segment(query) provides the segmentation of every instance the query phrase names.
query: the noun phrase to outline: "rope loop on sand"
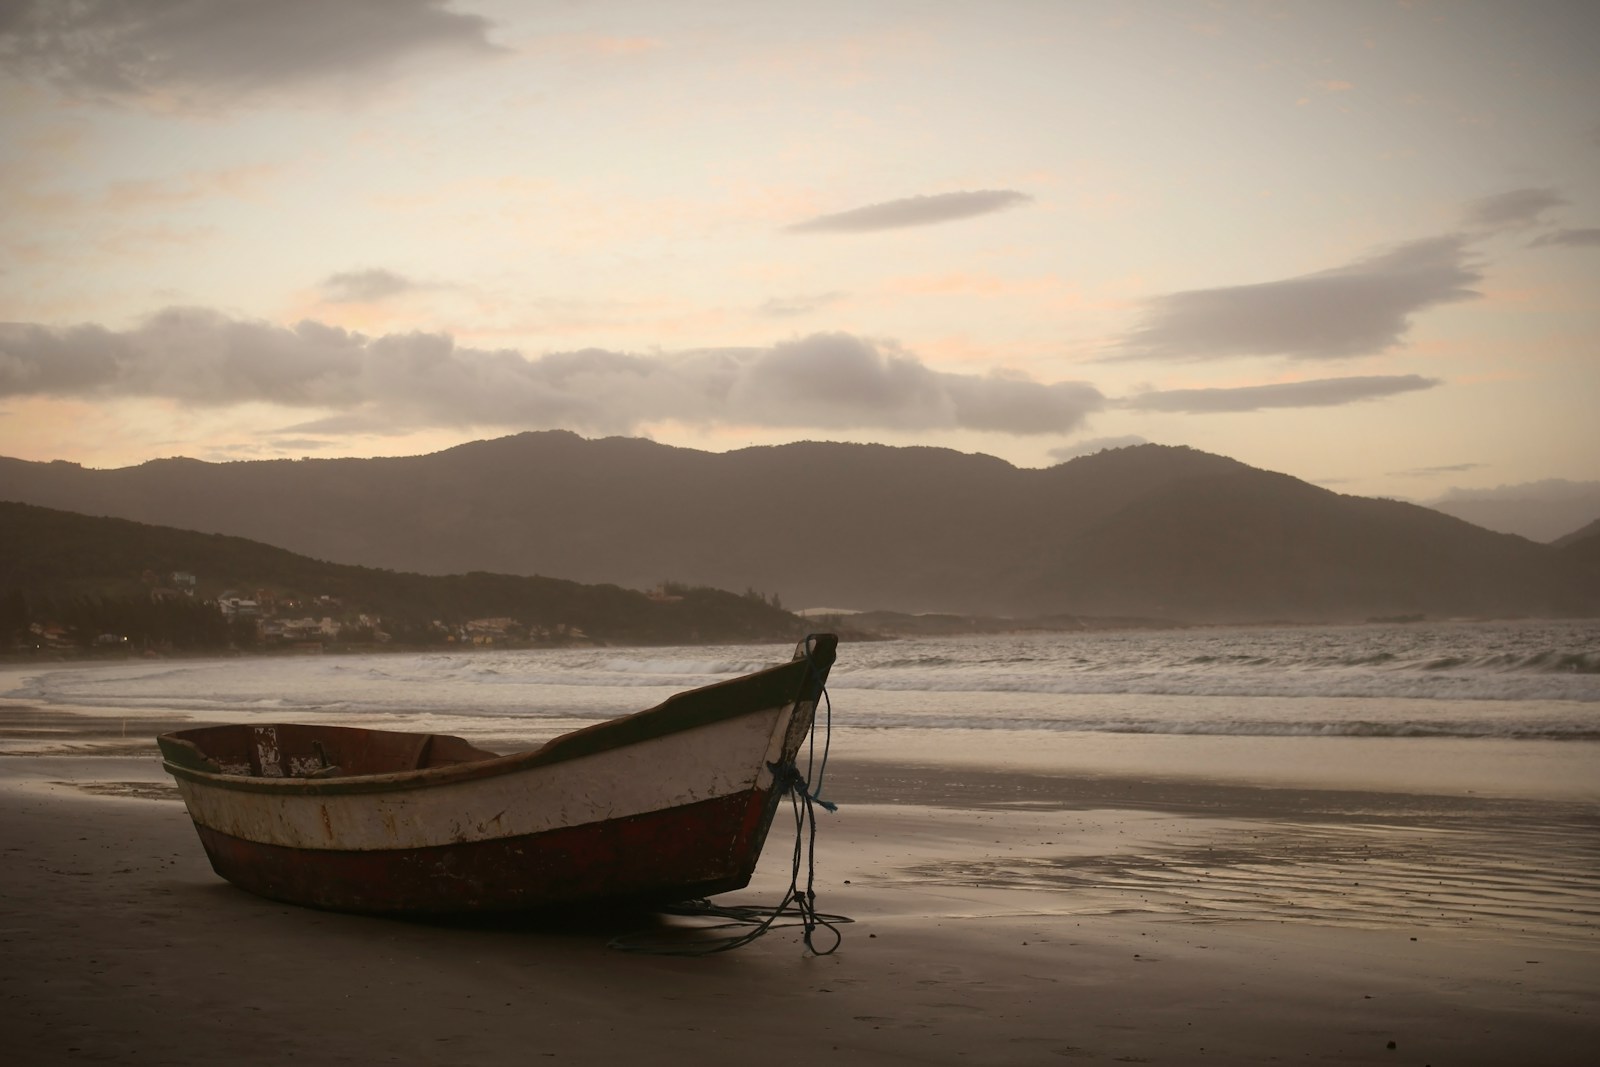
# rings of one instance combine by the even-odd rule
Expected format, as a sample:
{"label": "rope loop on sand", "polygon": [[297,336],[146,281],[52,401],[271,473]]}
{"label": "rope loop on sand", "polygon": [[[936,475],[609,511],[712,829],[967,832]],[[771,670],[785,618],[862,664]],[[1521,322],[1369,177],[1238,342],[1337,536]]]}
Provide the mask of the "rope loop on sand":
{"label": "rope loop on sand", "polygon": [[[767,765],[774,777],[773,790],[789,797],[796,827],[789,886],[783,899],[775,906],[744,905],[734,906],[716,905],[705,899],[691,900],[659,909],[663,914],[725,920],[699,929],[709,931],[745,928],[743,932],[699,939],[693,942],[673,941],[647,933],[617,936],[608,947],[647,954],[681,956],[703,956],[728,951],[750,943],[773,929],[801,926],[806,949],[817,956],[834,953],[843,941],[838,927],[855,921],[849,917],[819,912],[815,906],[815,873],[816,807],[835,813],[837,805],[820,797],[831,741],[831,702],[825,685],[819,687],[819,700],[825,710],[821,761],[816,757],[816,728],[810,730],[806,773],[802,773],[794,760]],[[802,648],[809,667],[815,635],[806,638]],[[820,949],[816,940],[820,929],[831,935],[831,943]],[[799,921],[779,922],[788,915]],[[815,788],[809,785],[815,768]],[[800,884],[804,869],[804,889]]]}

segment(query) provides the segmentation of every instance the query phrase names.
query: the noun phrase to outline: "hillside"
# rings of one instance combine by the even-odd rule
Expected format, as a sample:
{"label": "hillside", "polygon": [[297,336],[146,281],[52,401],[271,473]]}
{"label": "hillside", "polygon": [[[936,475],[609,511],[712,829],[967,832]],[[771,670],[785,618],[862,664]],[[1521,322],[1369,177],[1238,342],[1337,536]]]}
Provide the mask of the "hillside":
{"label": "hillside", "polygon": [[593,441],[555,430],[473,443],[430,455],[405,458],[214,463],[167,459],[117,471],[0,459],[0,498],[253,538],[325,560],[433,574],[489,571],[650,588],[665,577],[696,585],[776,591],[789,604],[976,614],[1146,616],[1194,621],[1323,620],[1412,613],[1437,615],[1580,614],[1600,612],[1600,591],[1589,572],[1547,546],[1484,530],[1420,506],[1341,495],[1193,449],[1148,445],[1104,452],[1043,470],[1018,469],[998,459],[946,450],[810,442],[713,454],[620,437]]}
{"label": "hillside", "polygon": [[1585,528],[1559,540],[1555,546],[1569,569],[1590,583],[1600,584],[1600,519]]}
{"label": "hillside", "polygon": [[[518,632],[573,633],[604,643],[643,644],[787,639],[803,631],[804,623],[762,599],[703,588],[672,587],[670,596],[652,596],[615,586],[587,585],[551,578],[473,573],[445,576],[427,576],[322,562],[242,538],[174,529],[118,519],[98,518],[16,503],[0,503],[0,594],[13,627],[20,602],[36,620],[54,614],[62,621],[76,613],[100,617],[143,613],[137,606],[159,600],[205,604],[208,615],[219,614],[214,601],[228,591],[283,604],[297,614],[330,614],[349,620],[369,615],[385,633],[422,644],[479,619],[513,618]],[[197,579],[191,596],[169,589],[173,572],[186,572]],[[114,606],[97,613],[95,605]]]}
{"label": "hillside", "polygon": [[1580,527],[1595,521],[1600,512],[1600,482],[1548,479],[1540,481],[1480,490],[1455,489],[1439,498],[1425,502],[1428,507],[1490,530],[1516,534],[1540,543],[1556,543]]}
{"label": "hillside", "polygon": [[1600,537],[1600,519],[1597,519],[1550,542],[1552,546],[1559,549],[1587,541],[1592,541]]}

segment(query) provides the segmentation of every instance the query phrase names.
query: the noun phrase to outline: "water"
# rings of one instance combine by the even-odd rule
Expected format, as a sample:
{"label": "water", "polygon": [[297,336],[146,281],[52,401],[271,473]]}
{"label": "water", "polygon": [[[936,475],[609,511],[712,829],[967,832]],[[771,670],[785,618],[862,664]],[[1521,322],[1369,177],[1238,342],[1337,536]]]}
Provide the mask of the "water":
{"label": "water", "polygon": [[[1600,621],[1523,621],[982,636],[845,643],[830,681],[841,747],[853,755],[1129,773],[1200,773],[1272,781],[1501,790],[1600,796]],[[482,736],[540,737],[652,705],[673,692],[731,677],[789,658],[788,646],[411,653],[39,665],[0,669],[0,698],[48,706],[177,710],[208,718],[306,719],[324,715]]]}

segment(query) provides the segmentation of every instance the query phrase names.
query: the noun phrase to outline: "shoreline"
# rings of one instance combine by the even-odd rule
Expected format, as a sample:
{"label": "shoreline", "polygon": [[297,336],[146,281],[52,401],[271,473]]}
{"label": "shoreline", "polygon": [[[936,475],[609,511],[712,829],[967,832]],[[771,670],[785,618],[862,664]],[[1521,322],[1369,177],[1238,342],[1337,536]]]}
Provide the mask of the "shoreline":
{"label": "shoreline", "polygon": [[[225,1048],[231,1061],[526,1063],[529,1058],[594,1062],[718,1063],[766,1046],[854,1063],[1036,1063],[1068,1058],[1157,1063],[1269,1063],[1303,1059],[1378,1064],[1581,1063],[1600,1038],[1600,872],[1594,804],[1247,786],[1130,776],[1090,777],[833,757],[825,790],[842,808],[820,819],[817,907],[853,918],[835,955],[806,955],[796,930],[779,930],[735,953],[699,959],[631,955],[605,943],[652,921],[634,915],[433,925],[312,911],[254,898],[215,877],[155,753],[154,732],[187,722],[145,709],[82,715],[0,706],[0,882],[5,909],[0,994],[25,1062],[209,1063]],[[754,884],[719,903],[772,903],[788,881],[788,821],[781,816]]]}
{"label": "shoreline", "polygon": [[[1518,624],[1567,624],[1600,621],[1597,614],[1473,615],[1449,616],[1382,616],[1232,620],[1073,616],[1006,617],[933,612],[915,613],[870,609],[839,615],[810,616],[794,613],[799,624],[792,635],[750,639],[619,642],[586,639],[557,641],[511,641],[482,645],[461,642],[438,644],[399,644],[392,642],[301,644],[203,649],[105,649],[51,646],[28,651],[0,650],[0,669],[70,664],[298,657],[324,655],[339,657],[483,653],[593,649],[705,648],[732,645],[790,645],[817,631],[805,625],[813,621],[850,643],[879,643],[944,638],[986,638],[998,636],[1065,636],[1180,631],[1300,630]],[[855,616],[903,621],[875,629],[855,630],[846,623]]]}

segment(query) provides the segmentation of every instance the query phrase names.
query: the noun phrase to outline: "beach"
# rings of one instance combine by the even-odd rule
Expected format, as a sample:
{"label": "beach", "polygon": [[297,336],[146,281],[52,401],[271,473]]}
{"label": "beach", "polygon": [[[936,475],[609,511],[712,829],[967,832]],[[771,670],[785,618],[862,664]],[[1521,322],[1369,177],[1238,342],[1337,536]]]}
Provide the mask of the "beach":
{"label": "beach", "polygon": [[[609,947],[617,935],[674,936],[687,921],[621,914],[444,925],[316,912],[252,897],[215,877],[155,752],[155,733],[216,718],[157,706],[44,707],[13,699],[0,706],[0,997],[9,1045],[23,1063],[517,1063],[559,1061],[695,1064],[818,1057],[853,1063],[1188,1063],[1585,1064],[1600,1041],[1600,805],[1580,787],[1527,796],[1338,786],[1335,775],[1310,787],[1153,764],[1136,774],[1112,761],[1063,771],[1043,757],[1009,768],[961,731],[925,733],[910,760],[883,739],[839,731],[825,789],[840,811],[820,818],[816,888],[820,910],[853,918],[832,955],[807,953],[797,929],[778,929],[739,951],[695,959],[642,954]],[[755,883],[721,902],[774,903],[787,885],[790,830],[781,813]]]}

